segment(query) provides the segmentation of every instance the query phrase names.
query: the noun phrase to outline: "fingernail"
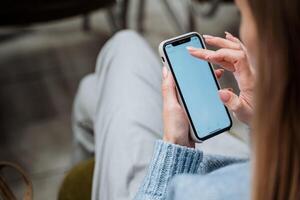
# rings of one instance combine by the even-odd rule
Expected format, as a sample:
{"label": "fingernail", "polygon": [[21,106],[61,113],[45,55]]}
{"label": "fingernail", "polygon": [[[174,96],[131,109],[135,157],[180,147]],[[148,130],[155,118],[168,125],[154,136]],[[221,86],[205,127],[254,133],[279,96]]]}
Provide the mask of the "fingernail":
{"label": "fingernail", "polygon": [[220,76],[224,73],[224,69],[219,69],[215,71],[219,74],[220,74]]}
{"label": "fingernail", "polygon": [[164,79],[166,79],[168,75],[168,70],[164,65],[162,70],[163,78]]}
{"label": "fingernail", "polygon": [[227,90],[233,92],[234,91],[233,88],[227,88]]}
{"label": "fingernail", "polygon": [[197,49],[197,48],[191,46],[187,46],[186,49],[191,52],[194,51],[198,50]]}
{"label": "fingernail", "polygon": [[225,35],[232,35],[232,34],[226,31],[225,30]]}
{"label": "fingernail", "polygon": [[214,37],[210,35],[209,35],[204,35],[202,36],[206,39],[210,39]]}
{"label": "fingernail", "polygon": [[218,91],[219,95],[219,96],[223,103],[224,102],[225,103],[229,101],[230,99],[230,94],[228,92],[221,90]]}
{"label": "fingernail", "polygon": [[232,37],[234,36],[230,33],[226,31],[225,33],[226,37]]}

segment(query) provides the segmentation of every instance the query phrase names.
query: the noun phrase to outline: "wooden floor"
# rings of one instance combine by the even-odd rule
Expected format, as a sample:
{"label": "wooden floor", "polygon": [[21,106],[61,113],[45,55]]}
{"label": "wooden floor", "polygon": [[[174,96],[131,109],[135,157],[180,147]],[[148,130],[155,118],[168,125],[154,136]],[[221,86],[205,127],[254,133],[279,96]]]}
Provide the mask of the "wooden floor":
{"label": "wooden floor", "polygon": [[[69,169],[72,150],[72,135],[70,120],[73,99],[80,80],[84,75],[93,72],[97,55],[105,42],[111,35],[107,22],[102,11],[93,14],[93,30],[89,32],[83,32],[80,27],[80,18],[71,19],[39,26],[34,26],[22,31],[18,30],[8,35],[0,32],[0,129],[0,160],[8,160],[18,163],[29,172],[34,184],[35,199],[40,200],[55,199],[64,173]],[[154,49],[162,39],[178,34],[174,28],[159,4],[159,0],[149,1],[147,13],[145,36]],[[221,35],[224,30],[237,30],[232,28],[232,23],[236,23],[236,14],[227,15],[227,12],[232,12],[233,8],[227,8],[211,21],[201,21],[202,31]],[[8,177],[20,193],[21,186],[17,177]],[[221,17],[225,15],[230,17],[225,20]],[[209,24],[217,24],[214,28]]]}

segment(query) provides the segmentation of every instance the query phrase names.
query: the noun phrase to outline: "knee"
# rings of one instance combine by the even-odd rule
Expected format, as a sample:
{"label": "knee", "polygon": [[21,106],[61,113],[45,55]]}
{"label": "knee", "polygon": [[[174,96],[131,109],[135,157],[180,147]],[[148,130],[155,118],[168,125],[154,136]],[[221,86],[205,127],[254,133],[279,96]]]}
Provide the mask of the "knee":
{"label": "knee", "polygon": [[143,51],[142,48],[148,48],[148,45],[144,38],[135,31],[131,30],[124,30],[117,32],[111,39],[114,52],[115,53],[119,52],[123,54],[125,49],[126,51],[127,52],[131,52],[131,54],[135,54],[141,51]]}
{"label": "knee", "polygon": [[146,42],[138,33],[133,30],[123,30],[114,34],[105,45],[99,54],[97,60],[96,73],[98,73],[99,69],[109,64],[111,60],[117,57],[118,57],[118,61],[119,61],[123,59],[125,54],[127,58],[128,56],[129,55],[135,55],[140,53],[145,50],[143,50],[143,49],[148,47]]}
{"label": "knee", "polygon": [[139,40],[143,40],[143,39],[137,32],[133,30],[128,29],[126,30],[122,30],[114,34],[113,38],[111,39],[118,42],[123,42],[128,43],[130,41]]}
{"label": "knee", "polygon": [[120,76],[125,73],[131,72],[136,70],[140,65],[141,58],[145,58],[149,57],[150,48],[148,44],[145,39],[136,32],[132,30],[123,30],[118,32],[109,40],[104,48],[100,53],[98,57],[97,62],[96,73],[101,73],[102,70],[98,70],[101,68],[106,68],[115,69]]}

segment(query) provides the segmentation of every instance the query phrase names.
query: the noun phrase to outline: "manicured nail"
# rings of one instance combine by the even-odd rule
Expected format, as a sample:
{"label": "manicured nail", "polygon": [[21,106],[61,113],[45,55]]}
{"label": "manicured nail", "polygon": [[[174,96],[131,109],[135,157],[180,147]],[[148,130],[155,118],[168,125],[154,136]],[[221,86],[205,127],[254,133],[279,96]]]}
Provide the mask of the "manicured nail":
{"label": "manicured nail", "polygon": [[163,78],[164,79],[166,79],[168,75],[168,70],[164,65],[162,70]]}
{"label": "manicured nail", "polygon": [[196,51],[198,49],[196,48],[191,46],[187,46],[186,49],[191,52]]}
{"label": "manicured nail", "polygon": [[234,91],[233,88],[226,88],[227,90],[233,92]]}
{"label": "manicured nail", "polygon": [[232,35],[232,34],[226,31],[225,30],[225,35]]}
{"label": "manicured nail", "polygon": [[223,90],[219,90],[219,92],[218,90],[219,96],[223,103],[224,102],[225,103],[229,101],[230,99],[230,94],[227,92]]}
{"label": "manicured nail", "polygon": [[224,69],[219,69],[215,70],[216,76],[217,74],[221,76],[224,72]]}
{"label": "manicured nail", "polygon": [[209,35],[204,35],[202,36],[206,39],[210,39],[214,37],[210,35]]}
{"label": "manicured nail", "polygon": [[225,35],[226,37],[230,37],[233,38],[234,36],[230,33],[226,31],[225,30]]}

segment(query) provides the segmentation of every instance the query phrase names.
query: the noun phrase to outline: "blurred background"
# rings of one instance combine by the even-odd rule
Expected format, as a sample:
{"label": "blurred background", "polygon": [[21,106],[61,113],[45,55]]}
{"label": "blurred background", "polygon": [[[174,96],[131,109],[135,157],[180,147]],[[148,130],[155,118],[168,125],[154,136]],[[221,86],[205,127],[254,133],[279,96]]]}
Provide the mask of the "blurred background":
{"label": "blurred background", "polygon": [[[62,0],[31,0],[23,1],[15,0],[1,2],[0,15],[0,126],[0,160],[5,160],[17,163],[25,169],[33,182],[35,199],[51,200],[57,198],[57,194],[65,173],[71,168],[72,146],[71,113],[73,101],[80,79],[94,70],[96,58],[104,43],[117,31],[123,29],[134,29],[144,36],[156,53],[158,44],[163,40],[191,30],[204,34],[224,36],[224,30],[238,36],[239,14],[232,1],[228,0],[114,0]],[[246,132],[245,126],[235,122],[231,134],[240,140],[247,141],[247,136],[241,133]],[[223,87],[233,86],[236,90],[235,82],[229,73],[220,81]],[[12,174],[8,179],[12,184],[17,192],[21,193],[20,179]],[[245,152],[242,147],[240,151]]]}

